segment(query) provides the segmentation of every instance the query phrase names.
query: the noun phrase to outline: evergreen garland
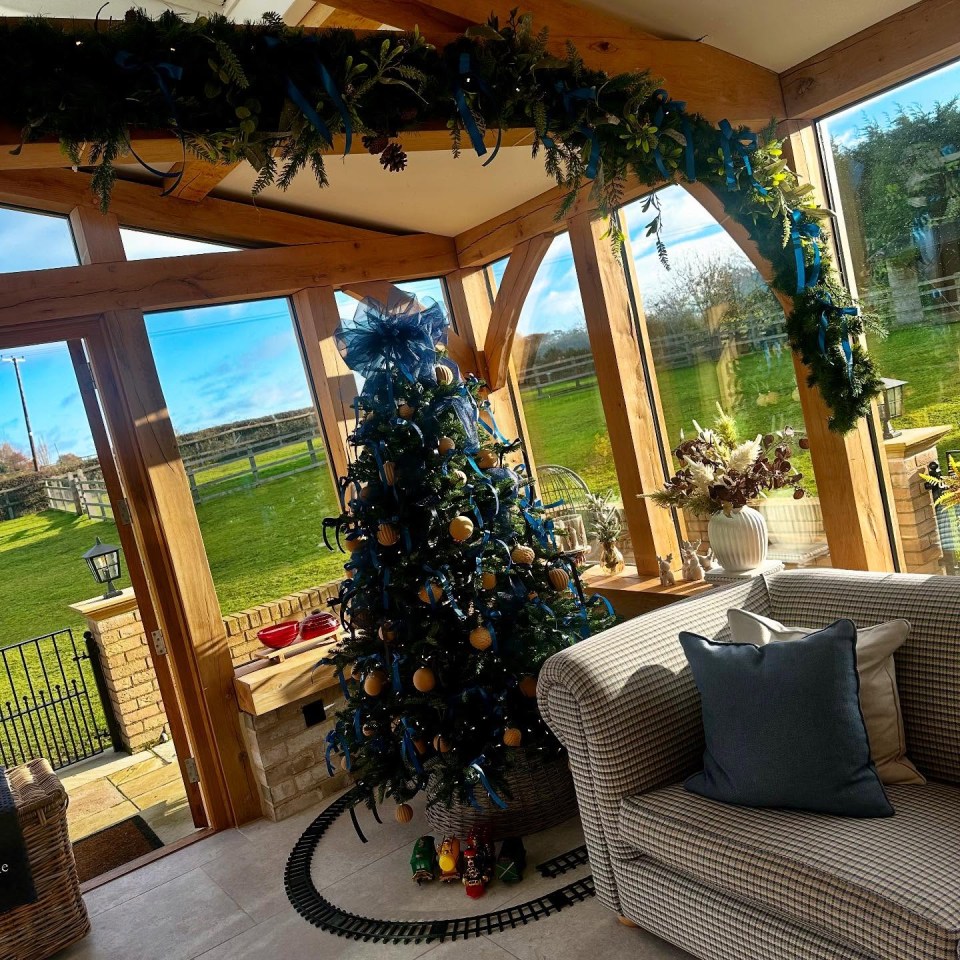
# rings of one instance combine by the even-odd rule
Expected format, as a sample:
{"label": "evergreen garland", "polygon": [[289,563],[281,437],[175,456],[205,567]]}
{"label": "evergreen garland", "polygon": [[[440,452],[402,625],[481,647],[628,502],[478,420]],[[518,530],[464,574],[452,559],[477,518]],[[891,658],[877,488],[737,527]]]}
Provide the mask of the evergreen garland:
{"label": "evergreen garland", "polygon": [[[93,187],[105,209],[115,177],[114,165],[138,133],[168,131],[181,139],[185,152],[217,165],[248,161],[256,171],[255,193],[273,184],[286,189],[298,172],[309,166],[321,187],[327,184],[325,162],[335,133],[362,140],[388,171],[400,171],[407,165],[401,138],[405,131],[446,127],[455,153],[472,148],[484,154],[483,132],[532,127],[534,156],[542,155],[546,171],[569,192],[557,216],[562,216],[587,180],[603,213],[617,209],[630,175],[651,186],[684,178],[702,181],[720,197],[728,213],[746,228],[775,269],[774,287],[794,300],[787,322],[790,340],[833,413],[829,425],[840,433],[853,429],[879,391],[879,377],[861,342],[866,320],[834,273],[819,224],[831,214],[819,208],[787,165],[771,128],[760,137],[743,128],[717,127],[671,100],[646,71],[611,76],[587,68],[571,43],[562,59],[548,53],[546,30],[535,31],[529,16],[513,16],[502,26],[495,17],[439,51],[417,33],[358,35],[344,29],[307,33],[270,14],[259,23],[238,25],[218,16],[186,22],[171,12],[152,20],[140,11],[129,11],[124,21],[72,32],[37,17],[0,24],[0,77],[5,93],[0,118],[22,130],[23,141],[54,136],[74,166],[94,166]],[[654,198],[648,230],[666,267],[659,210]],[[611,241],[618,246],[622,236],[613,227]]]}

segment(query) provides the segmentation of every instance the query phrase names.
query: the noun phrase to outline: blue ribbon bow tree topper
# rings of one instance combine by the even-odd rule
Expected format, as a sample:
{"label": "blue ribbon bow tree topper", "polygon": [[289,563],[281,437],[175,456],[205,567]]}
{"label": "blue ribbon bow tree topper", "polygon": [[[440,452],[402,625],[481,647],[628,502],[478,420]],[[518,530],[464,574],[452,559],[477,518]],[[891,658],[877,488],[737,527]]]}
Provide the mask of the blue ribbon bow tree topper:
{"label": "blue ribbon bow tree topper", "polygon": [[449,323],[442,307],[431,299],[421,300],[411,293],[399,291],[386,304],[373,298],[366,298],[359,304],[353,317],[342,321],[335,332],[337,348],[348,367],[365,379],[364,393],[370,395],[384,379],[390,379],[394,371],[411,382],[419,380],[436,381],[435,368],[438,359],[437,344],[445,344]]}

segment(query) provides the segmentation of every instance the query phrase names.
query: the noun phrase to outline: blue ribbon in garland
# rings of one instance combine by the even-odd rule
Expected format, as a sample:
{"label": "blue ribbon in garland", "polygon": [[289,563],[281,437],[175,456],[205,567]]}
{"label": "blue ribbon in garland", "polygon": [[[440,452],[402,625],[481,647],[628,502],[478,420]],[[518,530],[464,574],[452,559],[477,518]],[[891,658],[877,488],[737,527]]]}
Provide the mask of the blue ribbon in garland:
{"label": "blue ribbon in garland", "polygon": [[[488,152],[482,135],[466,100],[461,79],[457,79],[454,86],[454,97],[463,125],[467,132],[477,156],[483,156]],[[469,77],[471,69],[471,58],[469,52],[461,52],[458,67],[459,78],[465,79]]]}
{"label": "blue ribbon in garland", "polygon": [[[821,265],[821,254],[819,241],[821,234],[821,229],[816,222],[804,219],[803,210],[796,209],[791,212],[791,240],[793,247],[796,265],[797,277],[797,293],[801,294],[806,289],[814,287],[819,281]],[[813,262],[808,273],[805,260],[803,245],[803,239],[807,239],[811,244],[813,251]]]}
{"label": "blue ribbon in garland", "polygon": [[485,756],[481,755],[469,764],[469,769],[473,770],[477,776],[479,782],[486,792],[493,804],[502,810],[507,808],[506,802],[500,798],[491,785],[483,768],[486,761]]}
{"label": "blue ribbon in garland", "polygon": [[858,310],[856,306],[837,307],[833,302],[832,297],[829,292],[825,292],[819,299],[823,307],[821,312],[818,335],[819,346],[822,354],[829,359],[829,354],[827,349],[826,338],[830,326],[831,314],[835,314],[839,317],[841,329],[840,334],[840,344],[844,357],[849,381],[853,384],[853,352],[849,337],[849,324],[847,318],[858,314]]}
{"label": "blue ribbon in garland", "polygon": [[[652,95],[658,104],[658,108],[653,119],[653,125],[659,129],[668,113],[672,112],[678,114],[680,118],[683,134],[686,141],[685,152],[686,177],[689,182],[696,182],[695,150],[694,146],[692,125],[686,112],[686,101],[670,101],[667,91],[661,88]],[[669,180],[670,176],[666,169],[658,145],[654,150],[654,159],[662,175]]]}
{"label": "blue ribbon in garland", "polygon": [[766,196],[767,190],[756,179],[753,175],[752,164],[750,156],[758,148],[758,139],[756,133],[745,129],[736,133],[728,120],[724,119],[718,124],[721,135],[721,148],[723,156],[727,187],[735,189],[737,182],[733,161],[734,153],[738,154],[743,162],[744,168],[754,188],[762,195]]}

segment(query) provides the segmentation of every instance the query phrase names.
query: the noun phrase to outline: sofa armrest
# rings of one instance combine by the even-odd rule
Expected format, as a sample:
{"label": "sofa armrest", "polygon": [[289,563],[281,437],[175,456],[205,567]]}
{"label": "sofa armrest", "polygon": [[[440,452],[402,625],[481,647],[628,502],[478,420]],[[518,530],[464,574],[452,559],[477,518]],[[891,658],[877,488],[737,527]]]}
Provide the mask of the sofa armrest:
{"label": "sofa armrest", "polygon": [[769,609],[766,587],[762,577],[712,591],[628,621],[551,657],[541,670],[538,685],[539,706],[544,719],[568,751],[599,896],[611,908],[618,909],[609,858],[631,853],[620,841],[617,823],[622,799],[673,782],[696,770],[701,760],[703,744],[699,698],[677,636],[686,629],[715,640],[728,637],[726,610],[734,605],[762,612]]}

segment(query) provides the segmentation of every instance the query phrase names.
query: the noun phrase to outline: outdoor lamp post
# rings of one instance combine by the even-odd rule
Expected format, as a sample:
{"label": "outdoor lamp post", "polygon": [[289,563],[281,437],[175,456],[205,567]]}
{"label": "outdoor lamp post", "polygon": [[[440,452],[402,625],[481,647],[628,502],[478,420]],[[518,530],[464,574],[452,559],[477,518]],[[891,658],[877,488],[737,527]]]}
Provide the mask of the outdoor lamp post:
{"label": "outdoor lamp post", "polygon": [[120,549],[114,545],[104,544],[97,536],[95,546],[84,553],[83,557],[95,580],[99,584],[107,584],[107,589],[102,598],[107,599],[122,595],[122,591],[114,588],[113,581],[119,578],[121,574],[120,557]]}
{"label": "outdoor lamp post", "polygon": [[890,378],[881,378],[882,388],[882,395],[878,402],[878,411],[883,427],[883,439],[891,439],[900,435],[900,431],[893,430],[890,422],[903,414],[903,388],[909,382]]}

